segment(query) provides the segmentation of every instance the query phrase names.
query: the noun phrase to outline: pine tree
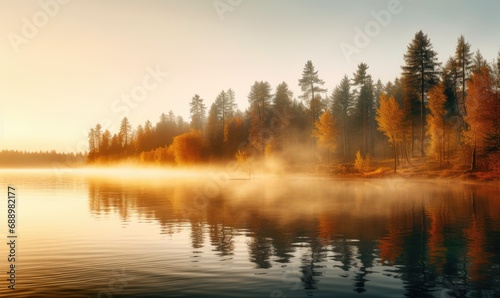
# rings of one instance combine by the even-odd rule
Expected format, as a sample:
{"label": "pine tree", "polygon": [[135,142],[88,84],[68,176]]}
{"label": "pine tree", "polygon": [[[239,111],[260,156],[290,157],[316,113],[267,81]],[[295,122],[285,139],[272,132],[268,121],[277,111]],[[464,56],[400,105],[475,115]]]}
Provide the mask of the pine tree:
{"label": "pine tree", "polygon": [[96,156],[97,158],[100,152],[101,146],[102,130],[102,126],[98,123],[95,128],[95,132],[94,130],[95,136],[95,146],[97,154],[97,156]]}
{"label": "pine tree", "polygon": [[425,93],[439,81],[439,73],[438,68],[440,64],[437,61],[437,53],[432,49],[432,45],[428,37],[421,31],[416,33],[414,38],[407,48],[407,52],[404,56],[405,66],[402,66],[404,77],[405,75],[406,91],[411,97],[411,94],[418,94],[420,98],[420,126],[421,124],[420,137],[421,147],[420,149],[421,157],[425,156],[424,148],[425,124]]}
{"label": "pine tree", "polygon": [[205,104],[203,103],[203,99],[197,94],[195,94],[191,100],[190,104],[191,122],[191,127],[196,130],[201,131],[199,132],[203,131],[203,123],[205,118],[206,108]]}
{"label": "pine tree", "polygon": [[273,123],[270,123],[270,127],[274,135],[274,144],[277,150],[282,150],[286,148],[288,144],[289,133],[289,129],[290,121],[292,117],[292,102],[293,94],[291,90],[289,90],[288,85],[284,82],[283,82],[277,86],[276,91],[273,97],[272,107],[276,116],[277,116],[273,118]]}
{"label": "pine tree", "polygon": [[[462,34],[458,39],[456,50],[455,52],[454,63],[450,62],[447,66],[448,70],[452,69],[453,75],[456,75],[457,83],[460,83],[461,96],[457,102],[458,110],[460,117],[460,127],[462,127],[462,122],[465,115],[466,82],[470,79],[470,75],[472,67],[472,54],[470,48],[471,48],[470,44],[466,42],[464,37]],[[458,91],[456,94],[458,95]]]}
{"label": "pine tree", "polygon": [[96,149],[95,132],[94,128],[91,128],[88,134],[89,142],[88,140],[89,151],[87,156],[87,160],[90,162],[94,161],[96,156]]}
{"label": "pine tree", "polygon": [[[317,95],[322,92],[327,91],[319,86],[324,85],[324,81],[318,78],[318,71],[316,71],[313,64],[311,60],[308,60],[305,65],[303,70],[302,77],[299,81],[299,85],[301,88],[302,94],[298,97],[307,102],[309,107],[309,111],[311,130],[314,128],[314,124],[320,115],[320,110],[317,104]],[[314,140],[315,139],[311,138],[311,148],[312,158],[314,158]]]}
{"label": "pine tree", "polygon": [[373,82],[370,75],[367,73],[368,65],[364,63],[358,65],[357,72],[353,74],[353,85],[357,88],[355,92],[357,96],[357,100],[355,110],[355,115],[358,121],[357,122],[362,124],[361,131],[362,129],[363,148],[362,153],[364,154],[371,153],[372,146],[372,133],[371,129],[374,117],[373,108],[374,108],[373,87]]}
{"label": "pine tree", "polygon": [[347,158],[347,153],[348,117],[352,109],[353,105],[353,95],[351,91],[349,79],[346,74],[341,81],[339,85],[336,86],[331,96],[332,102],[332,113],[336,118],[340,128],[342,132],[342,155],[344,159]]}
{"label": "pine tree", "polygon": [[207,124],[207,140],[209,151],[212,156],[220,157],[222,155],[223,135],[222,116],[220,112],[219,108],[216,102],[213,102],[209,110]]}
{"label": "pine tree", "polygon": [[249,137],[250,143],[252,143],[254,147],[259,149],[263,155],[266,145],[266,140],[265,131],[267,130],[271,104],[272,95],[271,94],[271,87],[269,83],[261,81],[259,82],[256,81],[252,87],[248,96],[249,106],[250,130]]}
{"label": "pine tree", "polygon": [[129,144],[130,138],[132,131],[132,127],[127,118],[128,117],[124,117],[121,122],[120,127],[119,133],[118,135],[120,139],[120,143],[122,148],[124,148],[128,146]]}
{"label": "pine tree", "polygon": [[484,58],[480,51],[481,50],[477,50],[473,58],[472,63],[471,69],[472,73],[480,73],[485,66],[489,71],[489,65],[487,61]]}
{"label": "pine tree", "polygon": [[312,124],[316,121],[319,116],[319,109],[315,105],[315,99],[317,94],[327,90],[318,87],[324,85],[324,81],[318,78],[318,70],[316,72],[313,64],[311,60],[309,60],[304,67],[301,80],[299,78],[299,85],[303,93],[299,97],[304,100],[309,101],[310,105],[310,111],[312,119]]}

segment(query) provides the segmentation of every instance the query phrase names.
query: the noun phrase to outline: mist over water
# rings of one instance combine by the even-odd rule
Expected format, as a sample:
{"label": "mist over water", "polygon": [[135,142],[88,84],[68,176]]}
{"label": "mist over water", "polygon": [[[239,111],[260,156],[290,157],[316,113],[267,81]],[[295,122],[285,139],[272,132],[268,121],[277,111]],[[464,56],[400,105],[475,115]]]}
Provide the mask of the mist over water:
{"label": "mist over water", "polygon": [[[258,176],[250,180],[243,175],[228,175],[222,170],[202,172],[151,170],[81,170],[59,176],[49,171],[4,171],[0,179],[4,185],[13,184],[19,188],[19,255],[18,288],[12,297],[226,297],[279,297],[330,296],[400,297],[405,295],[413,297],[494,297],[500,294],[500,190],[498,184],[471,184],[441,181],[389,179],[354,180],[296,176],[274,177]],[[4,285],[0,289],[0,295],[12,295]],[[5,238],[6,228],[1,226],[1,233]],[[1,215],[6,212],[5,206],[0,206]]]}

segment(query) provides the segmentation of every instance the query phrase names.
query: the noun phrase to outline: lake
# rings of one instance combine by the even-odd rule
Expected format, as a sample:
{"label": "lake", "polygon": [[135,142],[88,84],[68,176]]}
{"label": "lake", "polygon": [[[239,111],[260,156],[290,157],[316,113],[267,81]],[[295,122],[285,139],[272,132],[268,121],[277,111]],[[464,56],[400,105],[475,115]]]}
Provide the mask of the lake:
{"label": "lake", "polygon": [[0,246],[1,297],[326,297],[500,297],[500,184],[478,184],[447,181],[406,181],[401,179],[351,180],[320,177],[257,177],[251,180],[229,178],[226,172],[198,173],[117,169],[95,171],[74,170],[63,173],[50,170],[2,170],[0,178],[4,196],[0,209],[0,237],[7,243],[7,185],[15,185],[17,201],[16,291],[8,289],[8,244]]}

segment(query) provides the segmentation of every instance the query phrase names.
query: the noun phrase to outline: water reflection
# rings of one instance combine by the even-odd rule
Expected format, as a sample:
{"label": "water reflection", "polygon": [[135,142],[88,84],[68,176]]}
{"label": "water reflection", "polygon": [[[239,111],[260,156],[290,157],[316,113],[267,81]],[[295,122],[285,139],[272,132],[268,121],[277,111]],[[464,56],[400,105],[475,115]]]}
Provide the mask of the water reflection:
{"label": "water reflection", "polygon": [[[352,293],[373,292],[379,278],[391,278],[401,281],[406,296],[421,297],[447,295],[458,297],[469,295],[487,295],[500,292],[500,206],[498,186],[452,185],[440,185],[429,182],[396,183],[392,181],[349,181],[282,179],[243,181],[232,181],[220,189],[206,193],[206,181],[175,180],[158,182],[137,182],[88,178],[89,205],[91,213],[97,216],[118,216],[125,222],[132,217],[159,222],[160,232],[174,235],[179,231],[189,229],[192,252],[195,261],[207,245],[221,261],[232,261],[239,246],[245,245],[248,252],[248,261],[253,264],[256,271],[293,267],[292,263],[297,265],[296,274],[287,276],[297,278],[306,294],[328,289],[334,277],[348,281]],[[293,292],[297,287],[291,286],[286,289]],[[236,241],[241,235],[246,241]]]}

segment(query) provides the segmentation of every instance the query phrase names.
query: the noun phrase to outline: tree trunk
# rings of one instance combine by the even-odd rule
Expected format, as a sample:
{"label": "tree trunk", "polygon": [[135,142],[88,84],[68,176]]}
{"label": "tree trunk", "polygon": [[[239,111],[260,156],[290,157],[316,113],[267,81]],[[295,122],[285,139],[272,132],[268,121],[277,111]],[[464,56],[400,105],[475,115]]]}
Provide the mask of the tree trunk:
{"label": "tree trunk", "polygon": [[343,117],[343,157],[344,161],[345,161],[347,157],[346,154],[346,144],[347,140],[346,131],[346,118],[344,114]]}
{"label": "tree trunk", "polygon": [[422,159],[425,155],[424,150],[424,138],[425,120],[424,101],[425,90],[424,89],[424,72],[422,68],[422,76],[421,95],[421,131],[420,136],[421,140],[421,146],[420,150]]}
{"label": "tree trunk", "polygon": [[[311,130],[314,130],[315,126],[315,112],[314,93],[314,85],[311,81],[311,92],[312,96],[311,103],[311,112],[312,122],[312,126]],[[314,138],[311,134],[311,147],[312,161],[314,164],[315,158],[315,151]]]}
{"label": "tree trunk", "polygon": [[415,136],[414,132],[414,128],[413,121],[410,122],[412,122],[411,125],[411,156],[413,159],[414,155],[414,134]]}
{"label": "tree trunk", "polygon": [[394,173],[396,173],[397,167],[397,147],[393,136],[392,140],[393,138],[393,142],[394,156]]}
{"label": "tree trunk", "polygon": [[472,171],[474,171],[476,168],[476,141],[474,141],[474,144],[472,152],[471,170]]}

